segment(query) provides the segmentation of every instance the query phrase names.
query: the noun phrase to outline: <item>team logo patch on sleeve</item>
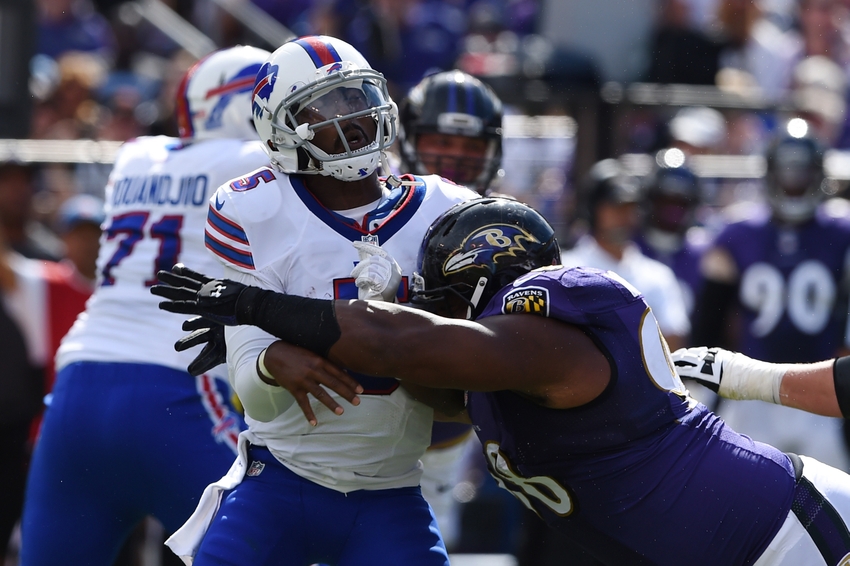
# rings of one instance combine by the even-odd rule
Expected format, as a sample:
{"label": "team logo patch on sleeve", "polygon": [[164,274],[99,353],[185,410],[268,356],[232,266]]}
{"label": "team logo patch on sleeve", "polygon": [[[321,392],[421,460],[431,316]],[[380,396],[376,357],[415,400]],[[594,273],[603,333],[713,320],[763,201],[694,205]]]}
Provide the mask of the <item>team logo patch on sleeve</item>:
{"label": "team logo patch on sleeve", "polygon": [[539,314],[547,317],[549,313],[549,294],[548,289],[540,287],[522,287],[511,292],[505,295],[503,299],[502,311],[504,314],[519,313],[524,313]]}

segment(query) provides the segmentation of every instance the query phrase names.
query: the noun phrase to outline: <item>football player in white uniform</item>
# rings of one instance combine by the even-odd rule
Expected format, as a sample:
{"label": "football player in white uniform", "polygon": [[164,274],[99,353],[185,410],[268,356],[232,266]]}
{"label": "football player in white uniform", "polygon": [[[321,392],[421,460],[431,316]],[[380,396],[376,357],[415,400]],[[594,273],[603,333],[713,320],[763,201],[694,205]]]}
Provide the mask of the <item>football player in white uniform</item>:
{"label": "football player in white uniform", "polygon": [[[210,202],[205,245],[225,266],[226,277],[268,289],[311,298],[359,298],[356,265],[365,258],[370,270],[386,252],[400,264],[400,282],[383,291],[383,299],[406,302],[419,245],[429,225],[452,205],[477,197],[477,193],[433,176],[378,177],[377,168],[396,137],[398,110],[388,94],[385,81],[351,45],[326,35],[295,39],[276,50],[259,72],[253,94],[254,123],[271,160],[267,165],[221,186]],[[359,410],[344,410],[341,396],[297,399],[270,377],[262,362],[265,349],[277,339],[253,326],[227,328],[227,362],[233,384],[245,408],[248,430],[240,436],[240,455],[228,475],[207,490],[194,516],[166,543],[188,563],[299,566],[317,562],[350,565],[448,565],[448,556],[432,513],[418,488],[422,471],[419,460],[429,444],[433,410],[413,398],[392,376],[355,376],[360,383]],[[289,345],[293,361],[314,354]]]}
{"label": "football player in white uniform", "polygon": [[106,219],[98,258],[98,287],[58,350],[56,383],[30,469],[22,525],[21,563],[30,566],[65,564],[111,565],[128,534],[147,514],[158,518],[169,533],[177,529],[191,513],[203,488],[227,470],[235,454],[237,437],[245,424],[232,406],[226,376],[209,372],[194,378],[185,369],[193,357],[173,351],[183,317],[162,313],[147,289],[155,282],[157,270],[181,261],[223,273],[222,268],[204,251],[203,232],[209,198],[221,182],[268,162],[252,124],[250,99],[256,73],[270,53],[260,49],[241,46],[215,52],[192,67],[181,82],[177,101],[180,139],[162,136],[133,139],[122,147],[106,187]]}

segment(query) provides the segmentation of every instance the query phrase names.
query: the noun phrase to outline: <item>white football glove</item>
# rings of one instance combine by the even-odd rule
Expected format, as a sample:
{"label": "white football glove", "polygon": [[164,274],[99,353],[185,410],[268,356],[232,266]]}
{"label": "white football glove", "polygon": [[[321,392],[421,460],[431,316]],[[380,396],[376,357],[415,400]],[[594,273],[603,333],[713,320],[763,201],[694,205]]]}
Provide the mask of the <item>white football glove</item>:
{"label": "white football glove", "polygon": [[779,392],[781,381],[788,368],[787,364],[775,364],[752,359],[743,354],[729,351],[721,348],[694,347],[680,349],[670,354],[679,377],[692,379],[716,392],[722,397],[739,400],[761,400],[781,405]]}
{"label": "white football glove", "polygon": [[355,283],[358,289],[358,299],[363,300],[376,300],[388,302],[394,302],[402,279],[402,271],[400,266],[388,253],[378,246],[367,242],[356,241],[351,244],[358,250],[360,261],[351,272],[351,277],[355,278]]}
{"label": "white football glove", "polygon": [[671,357],[679,377],[692,379],[717,393],[723,376],[723,365],[733,353],[720,348],[692,347],[694,348],[681,348],[672,353]]}

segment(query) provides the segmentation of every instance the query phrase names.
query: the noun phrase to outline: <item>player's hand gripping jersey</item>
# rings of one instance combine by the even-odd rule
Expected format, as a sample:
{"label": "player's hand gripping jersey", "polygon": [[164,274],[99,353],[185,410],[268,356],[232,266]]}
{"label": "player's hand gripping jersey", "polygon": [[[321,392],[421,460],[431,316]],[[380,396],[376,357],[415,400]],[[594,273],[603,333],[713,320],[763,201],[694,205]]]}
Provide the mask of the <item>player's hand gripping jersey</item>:
{"label": "player's hand gripping jersey", "polygon": [[220,265],[202,251],[203,227],[206,220],[209,198],[220,184],[237,175],[253,170],[269,160],[260,143],[226,139],[210,140],[185,145],[175,138],[158,136],[140,138],[127,142],[120,151],[106,188],[106,220],[99,253],[97,289],[88,302],[86,313],[80,316],[60,347],[57,357],[57,369],[76,361],[134,362],[159,364],[184,371],[193,356],[188,352],[178,353],[173,350],[173,343],[182,336],[181,317],[162,312],[157,307],[158,300],[146,290],[154,283],[157,270],[168,269],[179,261],[215,273],[222,272]]}
{"label": "player's hand gripping jersey", "polygon": [[[380,245],[401,265],[403,276],[397,295],[400,302],[406,302],[410,279],[415,267],[419,245],[430,223],[454,204],[477,197],[476,193],[433,176],[418,177],[404,176],[405,184],[394,189],[387,183],[382,202],[359,223],[321,206],[298,178],[264,167],[221,186],[210,202],[206,234],[206,247],[226,265],[226,278],[289,294],[322,299],[356,299],[358,295],[354,279],[349,275],[359,260],[353,241],[368,241]],[[329,488],[345,492],[358,489],[382,489],[418,485],[421,471],[417,461],[430,443],[432,409],[413,400],[394,378],[357,376],[365,390],[359,406],[337,416],[316,400],[312,405],[320,425],[310,426],[296,403],[266,423],[251,417],[251,408],[246,406],[249,439],[253,444],[266,445],[277,458],[296,473]],[[252,326],[227,328],[228,363],[237,393],[244,382],[253,387],[272,388],[260,380],[256,370],[256,358],[275,338]],[[344,406],[349,406],[340,398],[335,399]]]}

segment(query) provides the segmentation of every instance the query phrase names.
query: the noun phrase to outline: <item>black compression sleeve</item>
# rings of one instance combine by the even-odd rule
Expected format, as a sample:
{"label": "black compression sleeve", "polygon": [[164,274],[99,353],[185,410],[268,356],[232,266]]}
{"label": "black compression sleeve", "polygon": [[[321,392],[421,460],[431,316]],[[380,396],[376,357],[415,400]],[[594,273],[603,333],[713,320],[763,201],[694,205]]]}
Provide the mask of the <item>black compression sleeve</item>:
{"label": "black compression sleeve", "polygon": [[850,418],[850,356],[844,356],[836,359],[833,366],[833,373],[836,395],[839,407],[844,418]]}
{"label": "black compression sleeve", "polygon": [[236,307],[238,323],[256,326],[289,343],[309,350],[326,358],[330,349],[338,340],[341,334],[334,310],[334,302],[330,300],[313,299],[283,294],[248,286],[239,296]]}

